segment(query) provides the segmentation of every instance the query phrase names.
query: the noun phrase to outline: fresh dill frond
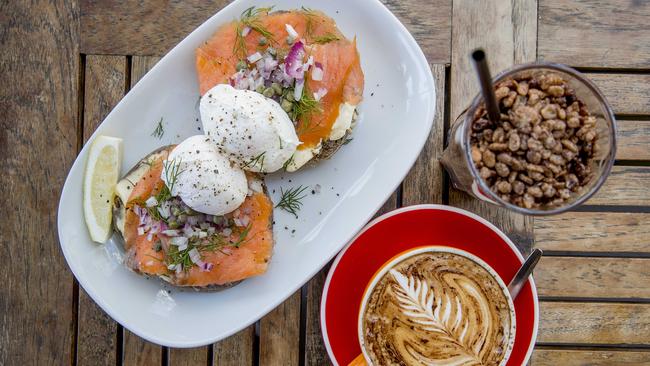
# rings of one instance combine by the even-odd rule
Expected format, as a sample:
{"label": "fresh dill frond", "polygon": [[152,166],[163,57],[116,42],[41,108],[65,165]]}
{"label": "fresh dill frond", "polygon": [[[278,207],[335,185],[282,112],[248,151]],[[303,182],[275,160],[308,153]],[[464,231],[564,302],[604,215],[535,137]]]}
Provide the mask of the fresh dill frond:
{"label": "fresh dill frond", "polygon": [[190,269],[194,264],[191,259],[189,252],[196,247],[189,242],[187,248],[179,251],[178,246],[172,245],[169,246],[169,249],[166,253],[166,261],[167,265],[180,266],[186,271]]}
{"label": "fresh dill frond", "polygon": [[313,42],[319,44],[325,44],[333,41],[337,41],[341,38],[331,33],[327,33],[327,34],[313,38]]}
{"label": "fresh dill frond", "polygon": [[280,208],[288,212],[293,214],[296,218],[298,217],[297,213],[300,209],[302,205],[302,199],[307,195],[303,193],[308,189],[308,186],[301,186],[296,187],[292,188],[285,191],[281,187],[281,199],[275,207]]}
{"label": "fresh dill frond", "polygon": [[169,190],[171,192],[177,182],[179,176],[184,170],[180,169],[181,164],[182,160],[171,159],[173,160],[165,160],[163,164],[164,164],[163,169],[165,173],[165,179],[166,183],[165,185]]}
{"label": "fresh dill frond", "polygon": [[248,27],[252,30],[256,31],[268,41],[272,43],[276,43],[272,33],[263,25],[259,18],[260,15],[265,15],[272,11],[273,7],[269,7],[257,8],[253,6],[245,10],[242,13],[236,27],[236,37],[233,52],[238,55],[243,59],[247,57],[245,38],[242,33],[245,27]]}
{"label": "fresh dill frond", "polygon": [[294,161],[295,154],[291,154],[293,155],[283,164],[283,169],[286,170],[287,170],[288,166],[292,164]]}
{"label": "fresh dill frond", "polygon": [[307,19],[306,22],[306,33],[309,38],[312,38],[313,32],[313,19],[315,15],[315,13],[313,9],[302,6],[301,8],[305,15]]}
{"label": "fresh dill frond", "polygon": [[298,129],[297,133],[303,134],[312,130],[311,121],[312,113],[323,111],[320,102],[316,100],[305,85],[300,99],[294,102],[290,115],[291,119],[299,123]]}
{"label": "fresh dill frond", "polygon": [[152,133],[151,136],[155,137],[161,140],[164,134],[163,118],[161,117],[157,124],[156,128],[155,129]]}
{"label": "fresh dill frond", "polygon": [[265,156],[266,152],[263,152],[258,155],[252,158],[247,162],[243,164],[242,168],[252,168],[258,165],[259,165],[259,170],[262,171],[263,169]]}
{"label": "fresh dill frond", "polygon": [[243,244],[246,242],[246,238],[252,227],[252,224],[248,224],[245,229],[241,231],[236,242],[232,243],[231,245],[237,248],[238,248]]}

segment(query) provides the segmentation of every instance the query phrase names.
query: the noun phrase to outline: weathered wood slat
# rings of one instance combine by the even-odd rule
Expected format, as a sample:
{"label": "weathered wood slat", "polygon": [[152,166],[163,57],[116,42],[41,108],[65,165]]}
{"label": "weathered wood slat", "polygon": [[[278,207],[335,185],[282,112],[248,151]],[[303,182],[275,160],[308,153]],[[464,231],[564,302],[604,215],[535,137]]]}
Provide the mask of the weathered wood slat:
{"label": "weathered wood slat", "polygon": [[[100,56],[88,55],[86,59],[84,97],[84,119],[83,140],[85,144],[91,135],[104,118],[121,99],[124,95],[127,71],[126,66],[126,56]],[[116,365],[117,323],[113,320],[86,294],[84,290],[80,288],[79,295],[78,336],[77,364],[81,366],[86,365]]]}
{"label": "weathered wood slat", "polygon": [[537,341],[541,343],[596,344],[621,344],[646,345],[650,344],[650,304],[587,303],[551,302],[540,302],[539,334]]}
{"label": "weathered wood slat", "polygon": [[255,335],[254,325],[253,325],[246,328],[232,336],[214,344],[213,353],[214,366],[249,366],[253,365],[253,343]]}
{"label": "weathered wood slat", "polygon": [[594,205],[620,205],[643,206],[650,205],[650,167],[644,166],[614,166],[610,175],[607,180],[595,196],[588,200],[585,204]]}
{"label": "weathered wood slat", "polygon": [[627,298],[641,298],[650,299],[650,259],[630,258],[585,258],[563,257],[543,257],[535,270],[534,276],[538,290],[539,296],[562,297]]}
{"label": "weathered wood slat", "polygon": [[650,115],[650,75],[646,74],[617,74],[585,73],[585,75],[597,85],[608,101],[616,114],[629,115]]}
{"label": "weathered wood slat", "polygon": [[300,316],[301,292],[300,289],[283,303],[271,312],[261,319],[260,328],[260,365],[277,365],[296,366],[299,362]]}
{"label": "weathered wood slat", "polygon": [[650,15],[650,3],[645,1],[609,0],[539,0],[539,14],[538,55],[541,60],[556,62],[579,66],[602,67],[646,68],[650,65],[650,37],[645,26]]}
{"label": "weathered wood slat", "polygon": [[610,366],[614,365],[621,366],[634,366],[650,364],[650,352],[646,351],[615,351],[607,350],[603,351],[599,350],[572,350],[550,349],[538,349],[534,351],[531,362],[531,366],[587,366]]}
{"label": "weathered wood slat", "polygon": [[56,233],[58,204],[62,185],[78,150],[78,79],[79,71],[77,14],[75,1],[58,2],[4,2],[0,7],[2,21],[0,67],[0,159],[3,172],[0,176],[0,184],[3,198],[0,202],[0,209],[10,216],[0,222],[0,262],[0,330],[0,365],[48,365],[69,364],[72,360],[73,342],[73,279],[61,253]]}
{"label": "weathered wood slat", "polygon": [[612,252],[650,252],[650,213],[613,213],[591,212],[570,212],[561,215],[535,218],[535,247],[545,250],[564,251]]}
{"label": "weathered wood slat", "polygon": [[162,351],[161,347],[150,342],[144,340],[126,329],[123,330],[124,335],[123,340],[123,365],[128,366],[159,366],[162,362]]}
{"label": "weathered wood slat", "polygon": [[[166,2],[164,5],[158,2],[150,1],[129,0],[121,1],[117,7],[115,2],[87,0],[80,0],[81,52],[89,54],[151,55],[162,56],[198,26],[230,2],[227,0],[207,1],[197,0]],[[119,29],[119,37],[115,33],[115,29]]]}
{"label": "weathered wood slat", "polygon": [[650,121],[628,120],[619,120],[617,122],[618,131],[617,150],[616,159],[623,160],[650,160]]}
{"label": "weathered wood slat", "polygon": [[[168,3],[164,6],[155,2],[143,2],[135,0],[122,1],[119,6],[109,2],[89,0],[81,0],[81,53],[93,54],[163,55],[194,29],[230,2],[229,0],[221,0],[210,2],[195,0]],[[443,63],[450,63],[451,11],[451,0],[436,0],[423,3],[416,0],[401,1],[391,0],[382,0],[393,11],[415,36],[430,62]],[[115,38],[115,29],[120,29],[120,36]]]}
{"label": "weathered wood slat", "polygon": [[[492,72],[496,73],[510,66],[515,62],[534,61],[535,52],[531,49],[530,38],[536,31],[536,22],[534,18],[535,11],[525,7],[535,7],[535,3],[531,1],[522,2],[513,8],[514,1],[484,1],[461,0],[453,2],[452,26],[456,31],[452,32],[452,52],[450,117],[452,124],[479,91],[476,74],[470,61],[470,52],[480,46],[486,51]],[[450,189],[450,204],[473,211],[494,223],[507,233],[524,253],[532,248],[532,219],[508,211],[471,198],[467,195],[454,189]],[[527,45],[526,49],[520,45]]]}
{"label": "weathered wood slat", "polygon": [[207,347],[197,347],[199,348],[194,348],[178,349],[180,348],[169,349],[169,366],[200,366],[207,365],[208,361],[208,351]]}
{"label": "weathered wood slat", "polygon": [[411,0],[381,0],[398,18],[402,22],[415,38],[430,63],[439,63],[441,64],[450,63],[451,57],[451,23],[452,1],[448,0],[431,0],[427,1]]}
{"label": "weathered wood slat", "polygon": [[404,206],[425,203],[443,203],[444,170],[438,159],[442,156],[444,140],[444,107],[445,85],[445,66],[440,64],[432,65],[432,71],[436,84],[437,95],[436,106],[436,114],[428,140],[421,153],[411,170],[403,182],[403,189],[402,200]]}
{"label": "weathered wood slat", "polygon": [[[153,365],[160,365],[162,361],[162,350],[160,346],[147,341],[124,329],[123,352],[123,365],[140,365],[144,366]],[[134,56],[131,63],[130,78],[130,88],[132,88],[150,69],[160,59],[156,57],[138,56]]]}

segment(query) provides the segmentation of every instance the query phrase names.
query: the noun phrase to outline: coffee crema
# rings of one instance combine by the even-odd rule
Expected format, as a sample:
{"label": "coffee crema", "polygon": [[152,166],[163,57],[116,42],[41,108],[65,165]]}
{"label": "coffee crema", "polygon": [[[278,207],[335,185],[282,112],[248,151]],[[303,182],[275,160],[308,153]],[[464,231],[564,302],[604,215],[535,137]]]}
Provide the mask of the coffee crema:
{"label": "coffee crema", "polygon": [[363,341],[367,354],[375,365],[500,365],[511,349],[514,338],[514,327],[511,323],[514,318],[514,311],[500,284],[487,269],[465,256],[446,252],[425,252],[405,259],[394,266],[380,278],[368,298],[362,320]]}

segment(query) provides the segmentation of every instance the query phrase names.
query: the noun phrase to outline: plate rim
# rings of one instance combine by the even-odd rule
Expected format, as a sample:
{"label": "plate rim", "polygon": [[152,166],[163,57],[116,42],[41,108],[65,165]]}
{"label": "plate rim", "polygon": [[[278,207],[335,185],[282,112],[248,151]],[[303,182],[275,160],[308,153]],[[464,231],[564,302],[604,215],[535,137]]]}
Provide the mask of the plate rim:
{"label": "plate rim", "polygon": [[[331,362],[335,366],[340,366],[334,355],[334,352],[329,341],[329,336],[327,331],[326,314],[326,305],[329,288],[333,275],[340,261],[350,247],[355,243],[357,239],[367,231],[376,225],[389,218],[409,211],[426,210],[435,210],[452,212],[466,216],[484,225],[493,231],[503,240],[507,243],[510,248],[515,254],[522,264],[525,259],[513,242],[498,228],[493,224],[484,218],[474,213],[457,207],[440,204],[417,204],[403,207],[390,211],[376,218],[367,224],[339,253],[336,257],[329,270],[323,288],[320,306],[320,320],[321,332],[326,349]],[[530,275],[528,282],[531,286],[534,302],[534,315],[533,334],[524,361],[526,364],[530,359],[534,349],[538,333],[539,319],[539,302],[538,295],[534,280]]]}
{"label": "plate rim", "polygon": [[[94,290],[92,283],[82,276],[78,276],[78,270],[69,260],[71,248],[60,239],[64,236],[60,218],[67,205],[62,199],[70,187],[69,182],[75,178],[70,173],[76,164],[86,164],[88,147],[98,133],[97,128],[79,152],[69,170],[61,190],[57,212],[57,230],[59,245],[68,267],[80,285],[95,303],[113,319],[132,332],[142,338],[153,343],[170,347],[183,348],[189,348],[211,344],[233,335],[262,318],[278,306],[311,279],[350,242],[350,238],[355,238],[358,233],[352,229],[348,236],[348,240],[343,240],[340,246],[334,247],[323,262],[322,266],[313,269],[299,285],[287,287],[286,296],[280,296],[277,300],[266,303],[260,315],[250,316],[237,327],[233,327],[230,332],[224,332],[216,336],[184,342],[177,340],[171,342],[157,335],[153,332],[147,332],[141,328],[133,329],[129,321],[105,302],[96,300],[100,294]],[[411,158],[404,166],[408,167],[390,192],[394,191],[410,170],[419,157],[431,132],[437,112],[437,94],[436,79],[433,75],[430,64],[422,49],[413,36],[399,19],[382,3],[378,0],[367,0],[365,4],[384,14],[391,22],[393,27],[404,36],[408,43],[407,47],[413,51],[413,60],[422,70],[426,78],[426,82],[431,88],[420,93],[431,93],[431,103],[423,115],[426,123],[426,131],[417,142],[420,146],[420,151]],[[197,31],[225,10],[238,6],[246,0],[236,0],[219,10],[190,32],[163,56],[161,60],[170,55],[180,52],[181,45]],[[129,94],[142,88],[145,83],[138,82],[103,119],[98,128],[113,114],[115,109]],[[362,221],[366,223],[384,202],[379,202],[376,207],[368,209]],[[153,70],[162,66],[159,61],[140,81],[146,81]],[[85,227],[82,217],[79,224]]]}

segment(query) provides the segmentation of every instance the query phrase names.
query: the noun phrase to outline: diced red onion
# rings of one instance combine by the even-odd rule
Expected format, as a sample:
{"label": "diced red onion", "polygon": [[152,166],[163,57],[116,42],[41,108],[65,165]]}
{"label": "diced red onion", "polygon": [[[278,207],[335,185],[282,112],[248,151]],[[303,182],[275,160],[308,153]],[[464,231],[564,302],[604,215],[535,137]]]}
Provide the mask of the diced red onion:
{"label": "diced red onion", "polygon": [[320,81],[322,80],[324,75],[323,70],[323,69],[317,66],[312,67],[311,78],[316,81]]}
{"label": "diced red onion", "polygon": [[207,233],[204,231],[199,231],[198,233],[198,237],[200,238],[204,238],[207,237]]}
{"label": "diced red onion", "polygon": [[302,98],[302,94],[304,86],[304,79],[300,79],[302,80],[296,80],[296,81],[294,89],[294,96],[295,100],[299,100]]}
{"label": "diced red onion", "polygon": [[160,232],[166,236],[175,237],[179,236],[180,232],[177,230],[164,230]]}
{"label": "diced red onion", "polygon": [[190,258],[192,262],[200,266],[204,263],[203,262],[201,259],[201,256],[199,252],[196,248],[192,248],[188,253]]}
{"label": "diced red onion", "polygon": [[202,266],[201,265],[201,270],[205,272],[210,271],[214,266],[214,264],[209,262],[204,262]]}
{"label": "diced red onion", "polygon": [[288,75],[297,79],[302,79],[303,75],[302,67],[303,63],[302,61],[304,56],[304,47],[303,42],[299,41],[294,43],[285,60],[285,71]]}
{"label": "diced red onion", "polygon": [[285,27],[288,34],[292,39],[296,39],[299,36],[296,30],[289,24],[285,24]]}
{"label": "diced red onion", "polygon": [[199,220],[198,221],[198,217],[194,216],[188,216],[187,219],[187,223],[193,226],[197,225]]}
{"label": "diced red onion", "polygon": [[245,37],[250,33],[251,29],[251,28],[247,26],[243,28],[241,32],[242,37]]}
{"label": "diced red onion", "polygon": [[170,214],[171,214],[171,210],[170,206],[168,202],[164,202],[162,205],[157,208],[157,209],[161,216],[162,217],[166,219],[169,218]]}
{"label": "diced red onion", "polygon": [[186,249],[188,245],[188,241],[189,241],[187,237],[177,236],[179,237],[175,237],[170,240],[170,244],[178,247],[178,250],[182,250]]}
{"label": "diced red onion", "polygon": [[138,227],[137,230],[137,234],[140,235],[144,235],[145,232],[143,227]]}
{"label": "diced red onion", "polygon": [[240,219],[241,226],[248,226],[248,225],[250,222],[250,217],[246,215]]}
{"label": "diced red onion", "polygon": [[152,241],[153,237],[153,233],[149,232],[147,236],[147,241]]}
{"label": "diced red onion", "polygon": [[258,52],[255,52],[247,57],[248,62],[252,64],[262,59],[262,55]]}
{"label": "diced red onion", "polygon": [[226,228],[221,232],[223,236],[230,236],[232,233],[232,229],[228,228]]}
{"label": "diced red onion", "polygon": [[158,203],[157,199],[156,198],[152,196],[153,197],[149,197],[145,202],[146,206],[149,207],[153,207],[157,205]]}
{"label": "diced red onion", "polygon": [[178,276],[183,270],[183,266],[180,264],[179,263],[176,267],[175,271]]}
{"label": "diced red onion", "polygon": [[327,93],[327,89],[324,88],[320,88],[319,90],[313,93],[313,96],[316,101],[320,101]]}

